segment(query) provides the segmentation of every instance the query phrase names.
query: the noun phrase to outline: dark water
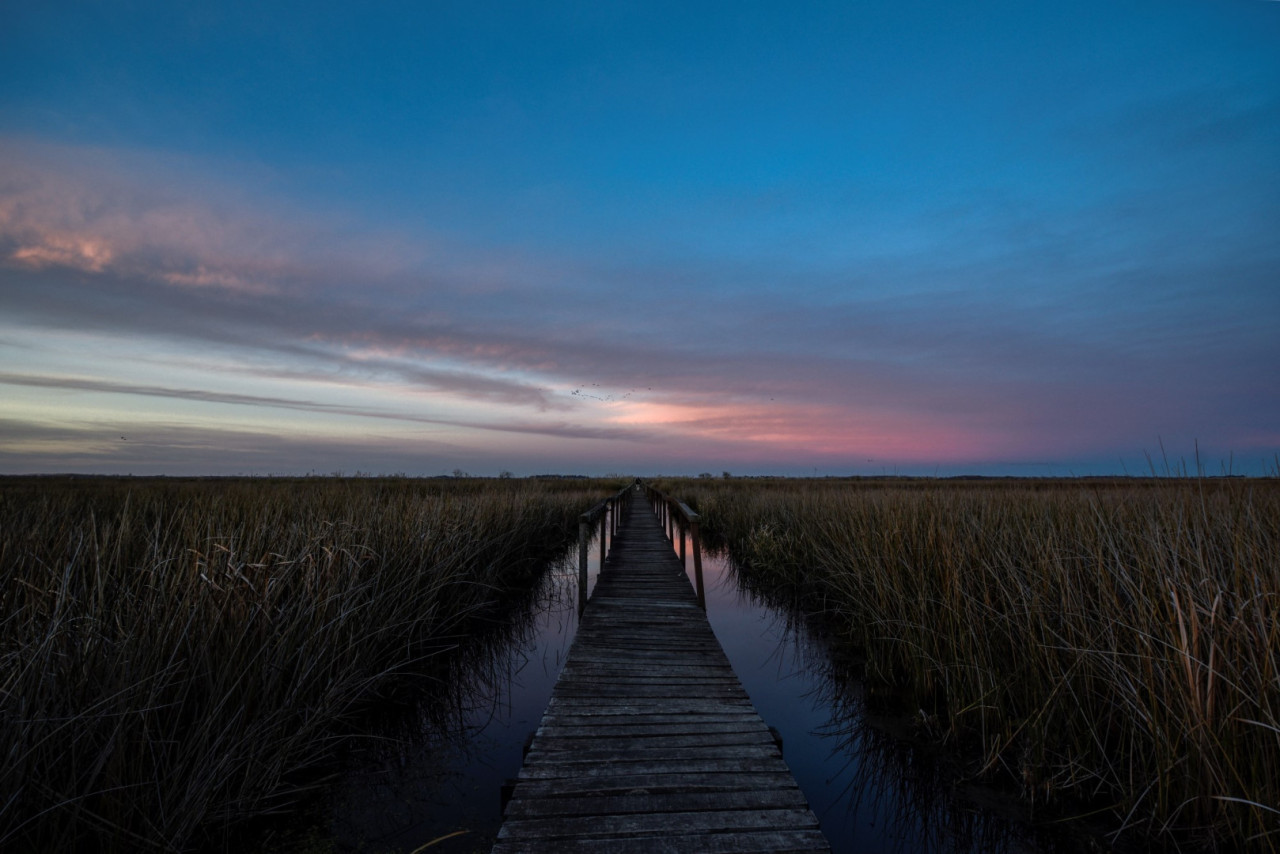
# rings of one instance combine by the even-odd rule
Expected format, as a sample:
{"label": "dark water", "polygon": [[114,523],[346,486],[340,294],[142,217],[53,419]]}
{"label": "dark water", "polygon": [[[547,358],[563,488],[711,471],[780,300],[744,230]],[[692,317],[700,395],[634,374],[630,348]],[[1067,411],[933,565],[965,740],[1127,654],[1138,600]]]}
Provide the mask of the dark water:
{"label": "dark water", "polygon": [[[438,708],[411,730],[371,745],[313,812],[310,850],[412,852],[436,840],[429,852],[487,851],[500,827],[500,787],[519,773],[524,743],[536,728],[576,631],[576,561],[549,570],[526,615],[503,637],[469,656],[465,691],[443,698],[444,714]],[[793,620],[740,589],[730,563],[722,556],[703,556],[708,615],[715,632],[762,717],[782,734],[784,756],[836,852],[1017,852],[1038,850],[1019,827],[987,813],[955,804],[924,755],[868,725],[859,693],[835,678],[823,647]],[[591,584],[599,568],[599,543],[591,549]]]}

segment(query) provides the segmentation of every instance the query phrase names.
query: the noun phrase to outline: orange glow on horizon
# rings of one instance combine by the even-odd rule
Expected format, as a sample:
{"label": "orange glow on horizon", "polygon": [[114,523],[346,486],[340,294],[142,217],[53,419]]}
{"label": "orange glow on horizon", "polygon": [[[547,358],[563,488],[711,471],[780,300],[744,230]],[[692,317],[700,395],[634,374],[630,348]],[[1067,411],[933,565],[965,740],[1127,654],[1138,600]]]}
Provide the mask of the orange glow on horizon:
{"label": "orange glow on horizon", "polygon": [[807,455],[936,462],[975,459],[1003,448],[1001,441],[989,434],[980,435],[949,425],[923,423],[911,414],[884,412],[866,413],[838,407],[811,406],[803,407],[772,403],[754,404],[735,402],[701,405],[639,401],[610,404],[618,413],[608,420],[614,424],[636,427],[659,427],[673,435],[750,447],[763,454],[793,453],[799,448]]}

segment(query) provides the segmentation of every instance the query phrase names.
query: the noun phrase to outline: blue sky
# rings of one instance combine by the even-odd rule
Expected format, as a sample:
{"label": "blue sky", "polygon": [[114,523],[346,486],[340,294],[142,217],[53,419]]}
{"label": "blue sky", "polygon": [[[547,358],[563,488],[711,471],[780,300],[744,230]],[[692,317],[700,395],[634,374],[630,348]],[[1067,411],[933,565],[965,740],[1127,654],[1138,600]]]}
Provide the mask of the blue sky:
{"label": "blue sky", "polygon": [[1211,472],[1274,470],[1280,433],[1280,3],[1266,0],[1068,3],[607,4],[0,3],[0,471],[164,472],[653,472],[1078,474],[1147,471],[1146,454],[1190,459],[1197,444]]}

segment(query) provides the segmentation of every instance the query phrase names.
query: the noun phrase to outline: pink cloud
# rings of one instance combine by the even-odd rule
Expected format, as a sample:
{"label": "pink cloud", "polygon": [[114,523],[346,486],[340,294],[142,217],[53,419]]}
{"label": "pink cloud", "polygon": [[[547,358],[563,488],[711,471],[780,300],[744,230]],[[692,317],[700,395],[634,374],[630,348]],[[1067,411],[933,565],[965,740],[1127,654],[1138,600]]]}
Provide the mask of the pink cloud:
{"label": "pink cloud", "polygon": [[263,211],[221,188],[160,162],[135,163],[139,156],[114,155],[95,149],[78,149],[13,140],[0,140],[0,263],[32,269],[65,268],[93,274],[113,273],[185,288],[209,288],[244,294],[269,294],[312,270],[294,259],[306,257],[312,244],[325,242],[321,231]]}
{"label": "pink cloud", "polygon": [[54,266],[68,267],[87,272],[101,272],[112,262],[116,253],[104,240],[85,236],[53,232],[49,232],[38,236],[35,243],[18,246],[10,255],[11,260],[21,265],[37,269]]}

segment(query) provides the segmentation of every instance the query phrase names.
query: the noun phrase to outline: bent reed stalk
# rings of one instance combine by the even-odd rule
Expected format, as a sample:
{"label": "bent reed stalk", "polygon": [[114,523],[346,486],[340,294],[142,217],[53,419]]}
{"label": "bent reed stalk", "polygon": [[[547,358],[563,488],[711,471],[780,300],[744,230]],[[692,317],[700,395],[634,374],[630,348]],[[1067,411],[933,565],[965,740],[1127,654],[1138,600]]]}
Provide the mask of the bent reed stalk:
{"label": "bent reed stalk", "polygon": [[209,829],[288,806],[306,772],[331,757],[369,705],[409,687],[430,687],[429,663],[460,640],[476,617],[517,588],[529,588],[546,562],[562,554],[577,534],[577,515],[618,487],[610,481],[416,481],[407,479],[169,480],[12,478],[0,480],[0,722],[4,753],[0,777],[0,848],[10,851],[183,849]]}
{"label": "bent reed stalk", "polygon": [[1274,480],[1160,479],[1097,481],[738,481],[663,482],[702,513],[704,530],[722,537],[750,583],[783,592],[822,617],[835,645],[862,658],[868,685],[902,692],[973,757],[975,775],[1004,773],[1036,804],[1071,801],[1073,811],[1110,811],[1113,836],[1142,836],[1161,845],[1192,836],[1204,847],[1219,850],[1278,850],[1280,844],[1280,484]]}

